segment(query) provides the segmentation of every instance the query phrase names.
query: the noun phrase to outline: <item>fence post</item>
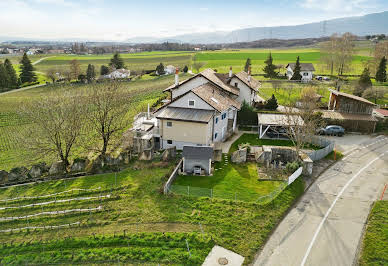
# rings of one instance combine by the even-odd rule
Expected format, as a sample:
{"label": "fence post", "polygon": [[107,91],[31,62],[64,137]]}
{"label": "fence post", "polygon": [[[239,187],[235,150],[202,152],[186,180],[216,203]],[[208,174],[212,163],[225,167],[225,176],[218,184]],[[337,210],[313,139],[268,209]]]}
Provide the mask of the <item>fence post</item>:
{"label": "fence post", "polygon": [[187,239],[185,240],[186,242],[187,247],[189,254],[189,258],[191,258],[191,254],[189,246]]}
{"label": "fence post", "polygon": [[213,196],[213,189],[211,189],[210,193],[211,191],[211,199]]}

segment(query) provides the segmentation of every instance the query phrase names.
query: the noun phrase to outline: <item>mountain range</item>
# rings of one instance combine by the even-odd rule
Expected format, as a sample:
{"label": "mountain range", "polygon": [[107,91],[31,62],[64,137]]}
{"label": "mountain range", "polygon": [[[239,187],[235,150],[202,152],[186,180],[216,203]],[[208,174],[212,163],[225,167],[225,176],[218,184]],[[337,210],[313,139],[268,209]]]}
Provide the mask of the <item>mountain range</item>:
{"label": "mountain range", "polygon": [[263,39],[291,39],[318,38],[324,36],[329,36],[335,33],[341,33],[350,32],[358,36],[378,34],[384,34],[388,35],[388,10],[384,12],[352,17],[334,19],[318,22],[299,25],[289,26],[263,27],[256,27],[236,30],[228,32],[215,32],[188,34],[174,36],[166,38],[141,37],[137,37],[126,40],[129,43],[157,43],[166,42],[193,43],[201,44],[224,43],[247,42]]}

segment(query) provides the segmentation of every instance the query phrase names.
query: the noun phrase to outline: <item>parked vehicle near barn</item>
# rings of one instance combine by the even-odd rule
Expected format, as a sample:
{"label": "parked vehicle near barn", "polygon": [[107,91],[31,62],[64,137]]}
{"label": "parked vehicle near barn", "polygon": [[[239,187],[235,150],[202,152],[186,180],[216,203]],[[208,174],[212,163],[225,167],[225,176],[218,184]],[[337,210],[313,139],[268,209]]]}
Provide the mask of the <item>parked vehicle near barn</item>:
{"label": "parked vehicle near barn", "polygon": [[345,133],[345,131],[343,127],[336,125],[330,125],[325,128],[321,128],[318,130],[318,134],[321,135],[334,135],[342,137]]}

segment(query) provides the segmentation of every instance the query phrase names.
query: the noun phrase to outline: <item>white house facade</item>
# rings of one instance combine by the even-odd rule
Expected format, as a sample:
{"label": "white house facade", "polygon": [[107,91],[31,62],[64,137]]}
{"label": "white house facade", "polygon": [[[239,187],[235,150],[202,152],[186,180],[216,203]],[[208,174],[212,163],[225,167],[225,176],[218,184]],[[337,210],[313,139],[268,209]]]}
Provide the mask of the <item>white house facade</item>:
{"label": "white house facade", "polygon": [[[311,81],[313,79],[313,75],[315,71],[315,69],[312,63],[300,63],[301,69],[300,73],[302,77],[301,81],[307,82]],[[291,79],[294,73],[295,65],[295,63],[289,63],[286,67],[287,72],[286,73],[287,76],[289,80]]]}
{"label": "white house facade", "polygon": [[206,69],[198,74],[186,80],[179,82],[179,77],[177,72],[176,75],[175,84],[163,90],[170,93],[170,101],[156,111],[153,115],[156,121],[153,130],[158,133],[153,135],[156,142],[161,144],[158,148],[163,149],[175,146],[178,150],[182,150],[184,146],[210,146],[215,143],[224,141],[237,130],[237,113],[244,101],[250,104],[254,104],[260,83],[252,78],[249,73],[243,72],[238,73],[220,74],[210,69]]}

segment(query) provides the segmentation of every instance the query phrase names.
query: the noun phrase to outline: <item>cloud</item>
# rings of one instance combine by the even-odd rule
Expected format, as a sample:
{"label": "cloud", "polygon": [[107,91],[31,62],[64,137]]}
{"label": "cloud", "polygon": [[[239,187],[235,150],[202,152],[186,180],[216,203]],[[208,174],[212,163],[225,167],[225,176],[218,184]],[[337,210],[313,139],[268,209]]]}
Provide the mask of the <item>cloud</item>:
{"label": "cloud", "polygon": [[363,13],[368,10],[376,8],[377,3],[373,0],[303,0],[300,4],[301,7],[308,9],[314,9],[323,11],[328,12],[333,12],[338,13],[336,12],[357,13],[361,12]]}

